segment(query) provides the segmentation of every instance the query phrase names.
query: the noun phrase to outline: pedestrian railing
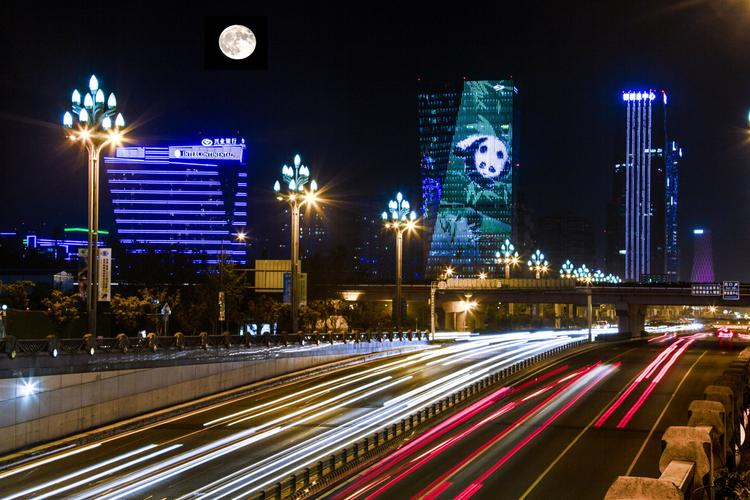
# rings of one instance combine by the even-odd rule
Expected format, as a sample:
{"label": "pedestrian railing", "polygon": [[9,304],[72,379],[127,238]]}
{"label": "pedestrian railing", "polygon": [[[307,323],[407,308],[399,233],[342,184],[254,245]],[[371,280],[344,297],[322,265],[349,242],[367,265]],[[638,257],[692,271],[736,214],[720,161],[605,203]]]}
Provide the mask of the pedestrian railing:
{"label": "pedestrian railing", "polygon": [[92,356],[101,353],[156,352],[162,350],[183,350],[236,349],[254,347],[295,346],[318,344],[387,342],[401,341],[421,341],[428,340],[428,331],[406,331],[374,332],[337,332],[287,333],[252,335],[232,335],[227,332],[221,335],[209,335],[206,331],[196,335],[188,335],[178,332],[171,336],[158,336],[154,333],[150,333],[145,336],[131,337],[121,333],[114,337],[99,337],[89,334],[77,339],[62,339],[52,335],[44,339],[19,339],[13,336],[0,337],[0,352],[14,360],[18,355],[35,355],[42,354],[56,357],[62,354],[88,354]]}

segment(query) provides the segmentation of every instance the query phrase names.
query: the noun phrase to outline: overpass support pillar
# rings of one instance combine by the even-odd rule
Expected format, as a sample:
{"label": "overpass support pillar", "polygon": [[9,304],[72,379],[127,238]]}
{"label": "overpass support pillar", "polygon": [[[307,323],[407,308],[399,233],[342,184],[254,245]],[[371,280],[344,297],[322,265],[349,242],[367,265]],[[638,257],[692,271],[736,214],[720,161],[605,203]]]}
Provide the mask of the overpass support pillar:
{"label": "overpass support pillar", "polygon": [[558,329],[562,327],[562,321],[565,310],[565,306],[561,304],[554,304],[554,312],[555,324],[555,328]]}
{"label": "overpass support pillar", "polygon": [[639,304],[616,304],[616,310],[618,321],[618,331],[620,335],[627,336],[634,338],[640,337],[645,326],[646,306]]}

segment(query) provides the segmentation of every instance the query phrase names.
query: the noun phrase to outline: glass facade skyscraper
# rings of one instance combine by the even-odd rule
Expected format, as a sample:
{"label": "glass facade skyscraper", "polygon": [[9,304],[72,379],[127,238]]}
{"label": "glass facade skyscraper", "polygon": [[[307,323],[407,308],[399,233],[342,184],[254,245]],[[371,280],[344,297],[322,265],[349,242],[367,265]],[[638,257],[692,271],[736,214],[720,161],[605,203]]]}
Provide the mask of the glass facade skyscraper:
{"label": "glass facade skyscraper", "polygon": [[683,149],[673,140],[667,149],[666,160],[665,185],[665,255],[665,271],[671,281],[679,281],[680,262],[679,255],[678,212],[679,190],[678,174],[679,168],[679,163],[683,156]]}
{"label": "glass facade skyscraper", "polygon": [[494,255],[503,240],[512,234],[516,140],[515,127],[517,90],[511,80],[486,81],[482,80],[422,89],[418,96],[419,147],[422,180],[422,211],[426,249],[426,277],[435,278],[448,266],[452,266],[457,276],[476,277],[480,272],[495,269]]}
{"label": "glass facade skyscraper", "polygon": [[117,147],[114,156],[104,158],[113,209],[117,237],[128,253],[162,252],[177,252],[190,255],[194,264],[216,264],[223,253],[227,261],[242,264],[246,263],[246,243],[237,241],[236,234],[247,227],[247,168],[245,159],[246,151],[244,139],[228,138],[205,138],[200,144],[157,147],[143,146]]}

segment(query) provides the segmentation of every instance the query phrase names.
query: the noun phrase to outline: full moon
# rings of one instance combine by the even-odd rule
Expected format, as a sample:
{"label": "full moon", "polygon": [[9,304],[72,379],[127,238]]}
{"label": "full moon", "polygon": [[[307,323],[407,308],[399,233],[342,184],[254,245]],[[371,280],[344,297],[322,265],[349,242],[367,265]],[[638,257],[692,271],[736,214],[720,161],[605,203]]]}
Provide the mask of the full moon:
{"label": "full moon", "polygon": [[236,60],[244,59],[250,56],[256,48],[256,38],[253,32],[245,26],[241,25],[231,25],[223,30],[219,37],[219,46],[223,54],[227,57]]}

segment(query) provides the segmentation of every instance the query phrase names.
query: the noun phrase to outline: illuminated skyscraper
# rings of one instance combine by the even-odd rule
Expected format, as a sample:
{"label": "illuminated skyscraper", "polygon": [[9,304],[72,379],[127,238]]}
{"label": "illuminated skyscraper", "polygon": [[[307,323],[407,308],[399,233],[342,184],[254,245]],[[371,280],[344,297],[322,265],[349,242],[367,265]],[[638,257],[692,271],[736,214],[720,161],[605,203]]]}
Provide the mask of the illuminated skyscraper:
{"label": "illuminated skyscraper", "polygon": [[165,252],[177,252],[190,255],[195,264],[216,264],[223,253],[230,262],[246,264],[246,243],[237,241],[235,234],[247,227],[247,171],[244,139],[228,138],[205,138],[197,145],[155,147],[143,146],[117,147],[114,157],[104,157],[112,201],[117,236],[128,253]]}
{"label": "illuminated skyscraper", "polygon": [[[666,241],[668,230],[665,219],[668,201],[665,181],[667,149],[667,94],[663,91],[625,91],[621,97],[626,105],[625,161],[625,277],[629,280],[639,281],[643,275],[665,275],[673,268],[665,260]],[[676,227],[676,204],[673,213],[673,222]],[[676,180],[676,162],[674,162],[674,179]],[[676,253],[676,233],[673,239]]]}
{"label": "illuminated skyscraper", "polygon": [[679,281],[679,277],[680,261],[679,262],[678,217],[679,185],[678,179],[679,163],[683,156],[683,150],[673,139],[667,149],[666,157],[665,184],[665,261],[665,271],[671,281]]}
{"label": "illuminated skyscraper", "polygon": [[714,275],[712,251],[712,242],[711,231],[707,229],[695,229],[693,232],[693,263],[691,273],[691,281],[697,283],[709,283],[714,282]]}
{"label": "illuminated skyscraper", "polygon": [[517,163],[515,123],[517,90],[511,80],[485,81],[463,81],[458,84],[420,90],[418,97],[419,148],[422,179],[422,223],[426,249],[426,276],[433,279],[447,266],[453,266],[457,276],[477,276],[480,272],[495,269],[494,256],[503,240],[512,237],[514,198],[514,174]]}

